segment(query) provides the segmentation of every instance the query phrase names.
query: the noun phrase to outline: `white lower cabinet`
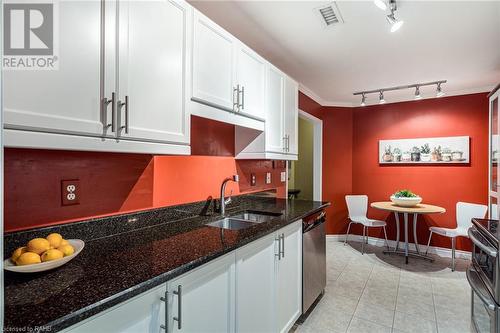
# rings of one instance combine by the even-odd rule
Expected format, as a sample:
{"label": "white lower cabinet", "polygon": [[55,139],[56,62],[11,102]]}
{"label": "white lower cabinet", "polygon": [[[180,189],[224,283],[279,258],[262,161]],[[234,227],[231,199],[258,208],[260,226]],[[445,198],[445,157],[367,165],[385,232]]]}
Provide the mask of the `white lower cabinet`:
{"label": "white lower cabinet", "polygon": [[257,332],[262,333],[287,332],[301,314],[302,292],[302,221],[297,221],[275,232],[180,276],[131,299],[126,301],[69,328],[64,332],[77,333],[108,333],[213,332]]}
{"label": "white lower cabinet", "polygon": [[300,220],[273,234],[254,242],[236,251],[236,332],[287,332],[301,314],[302,296],[302,225]]}
{"label": "white lower cabinet", "polygon": [[234,332],[234,287],[235,279],[234,270],[235,256],[234,252],[207,264],[167,283],[168,295],[168,312],[167,317],[168,323],[167,332],[218,332]]}

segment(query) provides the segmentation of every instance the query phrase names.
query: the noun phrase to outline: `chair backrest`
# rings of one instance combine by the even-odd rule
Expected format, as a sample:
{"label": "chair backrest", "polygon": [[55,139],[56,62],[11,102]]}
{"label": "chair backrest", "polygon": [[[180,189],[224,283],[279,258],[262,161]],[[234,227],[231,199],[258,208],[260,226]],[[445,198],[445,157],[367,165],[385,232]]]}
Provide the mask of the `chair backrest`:
{"label": "chair backrest", "polygon": [[346,195],[345,198],[347,205],[349,217],[352,221],[358,221],[361,219],[366,219],[368,202],[368,195]]}
{"label": "chair backrest", "polygon": [[487,212],[487,206],[485,205],[469,203],[461,202],[457,202],[456,206],[456,210],[457,226],[463,228],[468,228],[472,225],[471,220],[473,218],[484,218]]}

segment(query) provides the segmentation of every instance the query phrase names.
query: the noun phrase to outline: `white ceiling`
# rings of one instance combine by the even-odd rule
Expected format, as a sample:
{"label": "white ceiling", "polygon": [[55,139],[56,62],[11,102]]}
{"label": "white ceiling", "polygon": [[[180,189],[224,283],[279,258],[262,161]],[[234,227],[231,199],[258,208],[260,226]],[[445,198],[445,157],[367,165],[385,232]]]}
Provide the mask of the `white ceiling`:
{"label": "white ceiling", "polygon": [[[448,95],[487,91],[500,82],[500,1],[398,1],[397,17],[406,22],[398,32],[391,33],[383,11],[376,7],[372,1],[336,1],[345,23],[340,25],[325,27],[315,9],[330,2],[322,1],[206,1],[189,1],[197,8],[288,74],[300,82],[301,90],[324,105],[359,106],[360,98],[352,95],[352,92],[445,79],[449,82],[442,87]],[[392,102],[413,99],[413,89],[386,93],[386,102]],[[423,97],[434,97],[435,87],[421,88]],[[378,103],[378,94],[368,95],[368,103]]]}

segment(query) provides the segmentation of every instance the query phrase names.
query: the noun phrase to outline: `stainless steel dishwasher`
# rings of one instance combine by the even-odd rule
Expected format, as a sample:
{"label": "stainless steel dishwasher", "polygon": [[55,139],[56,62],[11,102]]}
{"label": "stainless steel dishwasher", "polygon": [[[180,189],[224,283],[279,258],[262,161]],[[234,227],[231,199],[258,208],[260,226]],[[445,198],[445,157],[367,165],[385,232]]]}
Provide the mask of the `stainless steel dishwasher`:
{"label": "stainless steel dishwasher", "polygon": [[322,211],[310,215],[303,219],[303,286],[302,309],[302,314],[306,313],[319,296],[323,294],[326,284],[326,244],[325,229],[326,213],[323,209]]}

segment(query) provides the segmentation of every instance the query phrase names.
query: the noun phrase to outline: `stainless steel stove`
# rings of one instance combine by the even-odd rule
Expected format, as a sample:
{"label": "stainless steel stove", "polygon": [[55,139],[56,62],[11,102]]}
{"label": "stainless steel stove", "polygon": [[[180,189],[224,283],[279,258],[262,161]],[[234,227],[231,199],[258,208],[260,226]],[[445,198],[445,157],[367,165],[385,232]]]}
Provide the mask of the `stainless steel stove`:
{"label": "stainless steel stove", "polygon": [[472,290],[472,307],[471,312],[473,327],[477,333],[500,333],[500,254],[499,250],[500,246],[500,231],[498,228],[498,220],[478,219],[472,219],[473,226],[469,229],[468,234],[473,244],[472,255],[472,262],[467,271],[467,278]]}

